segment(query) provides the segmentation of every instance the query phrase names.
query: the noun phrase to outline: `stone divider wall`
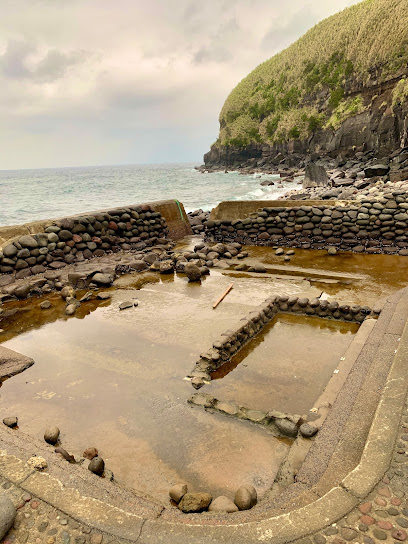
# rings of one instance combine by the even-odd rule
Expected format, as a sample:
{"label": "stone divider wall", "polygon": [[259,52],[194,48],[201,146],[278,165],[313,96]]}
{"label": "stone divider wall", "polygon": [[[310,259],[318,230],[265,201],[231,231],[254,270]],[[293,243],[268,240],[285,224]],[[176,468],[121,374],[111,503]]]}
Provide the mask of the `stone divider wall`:
{"label": "stone divider wall", "polygon": [[358,202],[332,206],[323,201],[314,205],[286,206],[284,201],[275,201],[270,206],[262,208],[243,219],[226,219],[210,220],[205,223],[205,238],[210,241],[235,242],[252,245],[277,245],[303,248],[326,249],[330,247],[357,252],[396,254],[408,256],[408,194],[400,190],[395,190],[378,199],[364,198]]}
{"label": "stone divider wall", "polygon": [[259,307],[240,320],[234,328],[223,333],[220,338],[214,342],[212,348],[206,352],[201,354],[189,376],[192,380],[193,386],[197,389],[203,386],[206,381],[211,381],[211,373],[219,368],[227,362],[249,341],[253,338],[279,313],[291,313],[316,316],[351,322],[361,323],[369,316],[379,315],[380,310],[373,310],[367,306],[340,304],[335,301],[322,300],[315,298],[311,300],[302,297],[282,295],[275,295],[267,299]]}
{"label": "stone divider wall", "polygon": [[139,205],[124,207],[77,216],[48,221],[36,223],[36,233],[17,236],[0,246],[0,274],[12,275],[13,279],[20,279],[44,272],[48,269],[56,270],[64,267],[69,264],[104,255],[107,252],[120,250],[140,250],[153,245],[168,235],[169,230],[165,219],[159,211],[153,211],[151,204]]}

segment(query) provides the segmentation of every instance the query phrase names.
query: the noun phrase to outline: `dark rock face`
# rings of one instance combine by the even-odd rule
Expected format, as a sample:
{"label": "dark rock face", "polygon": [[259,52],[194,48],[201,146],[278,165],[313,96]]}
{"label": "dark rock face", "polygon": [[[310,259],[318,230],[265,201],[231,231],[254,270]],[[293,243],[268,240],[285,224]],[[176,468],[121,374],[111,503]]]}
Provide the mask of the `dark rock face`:
{"label": "dark rock face", "polygon": [[390,167],[387,165],[382,164],[378,164],[369,167],[365,169],[365,178],[369,178],[377,176],[385,176],[390,171]]}
{"label": "dark rock face", "polygon": [[303,188],[306,188],[318,186],[325,187],[329,185],[329,180],[326,172],[323,166],[312,163],[306,167],[305,172],[305,176],[303,184]]}
{"label": "dark rock face", "polygon": [[365,111],[345,120],[340,127],[335,130],[327,129],[317,129],[307,140],[294,140],[272,145],[265,143],[252,143],[244,147],[226,146],[215,144],[204,156],[205,167],[209,169],[233,169],[250,166],[255,167],[268,166],[273,167],[285,165],[292,166],[300,159],[312,155],[323,156],[328,155],[332,157],[343,156],[351,156],[358,152],[366,152],[371,151],[378,157],[384,157],[408,144],[408,128],[406,122],[406,118],[408,114],[408,105],[406,101],[400,105],[393,104],[392,93],[401,76],[384,82],[372,81],[369,86],[365,86],[359,81],[350,82],[348,92],[361,94],[366,107]]}

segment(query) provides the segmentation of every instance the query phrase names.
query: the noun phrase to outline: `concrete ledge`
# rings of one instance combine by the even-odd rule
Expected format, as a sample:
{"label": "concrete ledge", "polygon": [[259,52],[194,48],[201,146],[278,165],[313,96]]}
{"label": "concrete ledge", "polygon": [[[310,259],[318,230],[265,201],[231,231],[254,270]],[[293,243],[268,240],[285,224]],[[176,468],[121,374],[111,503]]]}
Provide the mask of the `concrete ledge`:
{"label": "concrete ledge", "polygon": [[188,525],[157,521],[147,521],[143,527],[139,542],[143,544],[155,544],[161,542],[168,544],[179,544],[186,541],[190,544],[214,544],[218,543],[243,544],[266,542],[273,544],[282,544],[313,533],[332,523],[346,514],[359,503],[357,499],[341,488],[337,487],[333,489],[323,497],[308,505],[284,514],[260,521],[234,525],[212,526],[202,524]]}
{"label": "concrete ledge", "polygon": [[268,207],[280,207],[285,208],[307,206],[318,206],[323,204],[329,206],[346,206],[352,203],[355,205],[359,205],[359,201],[315,200],[302,200],[298,201],[294,200],[254,200],[252,201],[224,201],[219,203],[216,207],[212,209],[210,216],[210,220],[227,220],[244,219],[254,212],[261,208]]}
{"label": "concrete ledge", "polygon": [[389,373],[382,397],[379,403],[359,465],[342,481],[343,487],[357,497],[362,498],[366,497],[379,481],[389,467],[392,458],[393,448],[397,435],[400,420],[405,401],[408,384],[407,362],[408,358],[408,325],[406,323],[398,350]]}
{"label": "concrete ledge", "polygon": [[57,479],[45,473],[35,473],[30,475],[20,486],[29,493],[39,497],[43,500],[54,506],[76,520],[120,538],[126,538],[136,542],[139,536],[143,522],[143,517],[125,511],[94,498],[87,497],[82,495],[75,489],[64,487],[62,483]]}

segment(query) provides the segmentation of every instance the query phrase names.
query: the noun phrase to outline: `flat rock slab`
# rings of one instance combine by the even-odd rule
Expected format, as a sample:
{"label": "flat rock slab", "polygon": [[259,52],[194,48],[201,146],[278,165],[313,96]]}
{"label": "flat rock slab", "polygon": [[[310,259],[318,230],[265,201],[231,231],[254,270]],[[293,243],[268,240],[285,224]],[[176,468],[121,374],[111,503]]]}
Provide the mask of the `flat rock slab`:
{"label": "flat rock slab", "polygon": [[0,494],[0,540],[4,537],[12,526],[14,522],[16,515],[16,510],[13,504],[7,495],[6,495],[3,490]]}
{"label": "flat rock slab", "polygon": [[4,347],[0,345],[0,380],[6,378],[16,375],[30,367],[34,364],[34,360],[26,356]]}

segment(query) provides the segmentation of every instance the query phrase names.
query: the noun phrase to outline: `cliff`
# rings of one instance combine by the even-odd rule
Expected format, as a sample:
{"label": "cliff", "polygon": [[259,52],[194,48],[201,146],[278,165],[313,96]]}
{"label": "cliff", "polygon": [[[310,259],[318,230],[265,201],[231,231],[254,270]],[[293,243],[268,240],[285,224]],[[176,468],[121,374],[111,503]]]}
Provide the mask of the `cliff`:
{"label": "cliff", "polygon": [[204,158],[206,166],[231,167],[241,165],[279,165],[285,157],[310,154],[337,156],[359,151],[372,151],[380,157],[408,144],[408,6],[408,0],[366,0],[319,23],[288,48],[259,66],[237,85],[229,95],[220,114],[220,131],[218,139]]}

